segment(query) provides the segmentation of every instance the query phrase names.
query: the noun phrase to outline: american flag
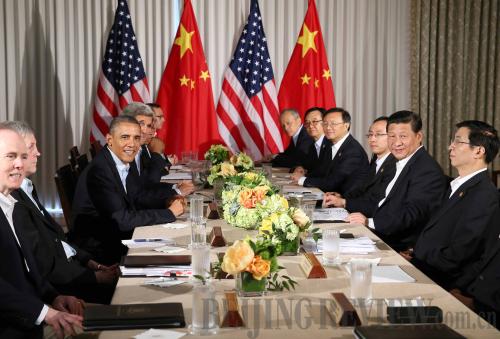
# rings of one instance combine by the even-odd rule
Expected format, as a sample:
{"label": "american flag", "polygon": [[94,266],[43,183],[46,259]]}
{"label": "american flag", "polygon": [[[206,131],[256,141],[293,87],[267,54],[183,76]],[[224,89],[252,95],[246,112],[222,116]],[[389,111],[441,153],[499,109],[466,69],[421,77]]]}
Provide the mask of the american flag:
{"label": "american flag", "polygon": [[217,120],[219,133],[233,153],[244,151],[251,155],[254,160],[258,160],[267,154],[280,152],[284,149],[279,127],[279,116],[277,94],[271,62],[268,50],[259,7],[257,0],[252,0],[248,19],[238,43],[233,57],[225,73],[217,110]]}
{"label": "american flag", "polygon": [[91,141],[98,140],[105,145],[105,136],[109,129],[109,125],[113,117],[117,116],[126,105],[131,102],[150,102],[150,94],[147,80],[132,24],[130,13],[126,0],[120,0],[116,11],[113,25],[109,34],[99,79],[93,113],[93,120],[90,137]]}

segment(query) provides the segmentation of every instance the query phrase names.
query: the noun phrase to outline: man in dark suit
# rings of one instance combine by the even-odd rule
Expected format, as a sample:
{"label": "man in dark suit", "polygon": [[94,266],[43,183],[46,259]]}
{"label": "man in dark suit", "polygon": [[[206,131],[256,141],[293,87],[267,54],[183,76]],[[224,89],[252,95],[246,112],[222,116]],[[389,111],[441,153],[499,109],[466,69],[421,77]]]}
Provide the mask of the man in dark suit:
{"label": "man in dark suit", "polygon": [[456,125],[457,131],[449,146],[451,164],[458,172],[459,176],[451,182],[447,193],[444,197],[441,207],[431,218],[420,235],[412,253],[403,253],[411,258],[411,262],[436,282],[447,289],[452,287],[457,279],[463,276],[472,265],[480,259],[489,240],[497,236],[500,232],[500,222],[496,218],[500,210],[496,188],[491,181],[487,172],[487,166],[496,156],[500,143],[497,132],[492,126],[480,121],[464,121]]}
{"label": "man in dark suit", "polygon": [[333,144],[326,151],[323,163],[319,165],[316,169],[307,173],[306,176],[300,176],[300,173],[292,175],[292,180],[298,184],[307,187],[316,187],[325,192],[336,192],[343,194],[355,189],[367,178],[369,171],[368,157],[362,146],[350,135],[351,117],[349,113],[342,108],[338,107],[327,110],[323,116],[323,128],[326,138]]}
{"label": "man in dark suit", "polygon": [[413,247],[420,233],[432,214],[439,206],[446,187],[445,177],[438,163],[429,155],[421,144],[423,136],[422,130],[422,122],[420,116],[410,111],[398,111],[389,117],[387,130],[388,136],[388,144],[392,154],[397,159],[395,175],[386,188],[384,198],[379,201],[372,218],[368,218],[361,213],[351,213],[348,220],[352,223],[359,223],[372,228],[388,244],[396,250],[406,250]]}
{"label": "man in dark suit", "polygon": [[69,244],[62,228],[51,216],[40,202],[35,186],[28,177],[36,174],[38,158],[40,154],[34,132],[26,123],[18,121],[7,121],[0,124],[3,127],[16,131],[23,139],[28,150],[28,157],[24,165],[26,178],[24,178],[20,188],[12,192],[12,196],[18,201],[19,210],[17,215],[20,219],[19,225],[21,228],[38,267],[39,272],[43,278],[48,280],[59,292],[81,298],[88,302],[101,303],[110,303],[116,281],[119,275],[118,267],[109,267],[98,263],[91,259],[91,255],[73,245]]}
{"label": "man in dark suit", "polygon": [[305,112],[304,119],[304,126],[309,136],[313,139],[314,143],[310,145],[309,149],[300,160],[300,165],[294,169],[293,174],[303,176],[309,171],[313,171],[324,163],[328,148],[331,148],[331,142],[325,137],[322,124],[322,117],[325,111],[323,108],[317,107],[312,107]]}
{"label": "man in dark suit", "polygon": [[10,129],[0,128],[0,210],[0,257],[2,261],[0,268],[0,338],[42,338],[43,334],[42,322],[51,326],[58,338],[63,338],[64,334],[70,335],[75,334],[74,327],[81,328],[83,305],[79,300],[73,297],[58,295],[58,292],[39,275],[35,261],[27,247],[26,241],[18,223],[16,200],[9,194],[14,190],[19,188],[24,177],[24,163],[27,156],[27,149],[20,135]]}
{"label": "man in dark suit", "polygon": [[280,115],[280,122],[282,127],[285,132],[291,139],[289,144],[286,150],[275,157],[272,161],[273,167],[283,167],[292,168],[300,165],[301,158],[307,153],[310,147],[314,142],[303,127],[300,115],[295,109],[284,109]]}
{"label": "man in dark suit", "polygon": [[107,146],[93,160],[80,177],[77,186],[73,205],[74,225],[74,238],[77,244],[93,254],[96,259],[106,264],[116,263],[122,255],[126,253],[126,249],[121,243],[121,239],[130,239],[134,228],[138,226],[165,223],[175,221],[177,216],[183,213],[184,209],[183,200],[175,199],[169,208],[144,209],[140,203],[149,200],[150,190],[137,185],[137,174],[132,170],[137,152],[140,146],[140,125],[134,118],[126,116],[120,116],[113,119],[110,128],[110,133],[106,136]]}
{"label": "man in dark suit", "polygon": [[372,124],[369,129],[367,136],[370,148],[373,154],[367,179],[363,182],[361,186],[343,195],[336,192],[331,193],[329,192],[325,193],[323,205],[327,207],[339,207],[344,208],[350,212],[359,212],[368,217],[372,216],[377,204],[384,196],[386,186],[392,179],[395,173],[395,166],[396,160],[388,148],[387,133],[387,117],[378,117]]}
{"label": "man in dark suit", "polygon": [[[162,140],[157,137],[157,133],[162,127],[165,122],[165,116],[162,108],[159,104],[153,103],[146,103],[152,110],[154,114],[153,119],[153,128],[155,132],[153,137],[148,144],[148,148],[162,149],[160,154],[164,154],[165,146]],[[178,163],[177,155],[173,154],[166,156],[167,166],[169,167]]]}

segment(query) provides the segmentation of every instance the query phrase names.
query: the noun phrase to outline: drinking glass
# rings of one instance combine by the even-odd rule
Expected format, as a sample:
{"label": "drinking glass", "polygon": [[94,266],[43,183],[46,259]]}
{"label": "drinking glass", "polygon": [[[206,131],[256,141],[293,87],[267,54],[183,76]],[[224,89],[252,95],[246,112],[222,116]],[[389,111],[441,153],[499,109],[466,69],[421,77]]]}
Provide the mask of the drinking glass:
{"label": "drinking glass", "polygon": [[191,221],[195,220],[199,220],[203,218],[203,197],[200,195],[196,195],[196,194],[190,197],[190,219]]}
{"label": "drinking glass", "polygon": [[350,267],[351,275],[350,279],[351,287],[351,299],[359,299],[370,300],[372,297],[372,264],[367,261],[358,260],[350,262]]}
{"label": "drinking glass", "polygon": [[268,180],[272,180],[272,164],[267,163],[263,163],[265,164],[262,164],[262,171],[265,176]]}
{"label": "drinking glass", "polygon": [[212,335],[217,333],[219,328],[219,321],[218,304],[215,298],[215,288],[211,282],[207,281],[206,283],[194,282],[192,297],[192,323],[189,327],[189,333],[197,335]]}
{"label": "drinking glass", "polygon": [[199,219],[192,219],[191,222],[191,246],[206,244],[206,221],[203,217]]}
{"label": "drinking glass", "polygon": [[210,274],[210,246],[206,243],[195,243],[191,245],[192,258],[191,266],[193,275],[199,275],[203,277],[208,278]]}
{"label": "drinking glass", "polygon": [[329,228],[325,228],[322,232],[322,238],[323,250],[322,254],[323,260],[323,264],[327,266],[335,265],[340,262],[339,252],[340,252],[340,234],[338,230]]}

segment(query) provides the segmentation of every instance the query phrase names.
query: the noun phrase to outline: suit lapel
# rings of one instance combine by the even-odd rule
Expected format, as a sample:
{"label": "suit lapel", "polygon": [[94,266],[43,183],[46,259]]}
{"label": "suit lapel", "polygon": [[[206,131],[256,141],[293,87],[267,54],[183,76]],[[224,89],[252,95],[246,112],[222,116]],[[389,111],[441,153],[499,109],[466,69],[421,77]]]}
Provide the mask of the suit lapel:
{"label": "suit lapel", "polygon": [[409,172],[412,166],[422,155],[425,151],[424,147],[421,147],[412,157],[405,166],[404,168],[398,177],[396,181],[389,194],[384,202],[384,203],[388,201],[395,193],[397,191],[398,187]]}
{"label": "suit lapel", "polygon": [[47,211],[41,206],[43,213],[37,207],[25,192],[21,188],[17,190],[17,192],[20,198],[18,202],[30,210],[36,217],[40,219],[51,229],[59,233],[61,231],[59,225],[56,225],[55,222]]}
{"label": "suit lapel", "polygon": [[113,159],[111,154],[109,153],[111,152],[106,146],[105,150],[104,155],[105,160],[108,164],[111,169],[115,182],[120,188],[120,190],[126,199],[130,202],[128,195],[124,188],[117,169],[116,164]]}

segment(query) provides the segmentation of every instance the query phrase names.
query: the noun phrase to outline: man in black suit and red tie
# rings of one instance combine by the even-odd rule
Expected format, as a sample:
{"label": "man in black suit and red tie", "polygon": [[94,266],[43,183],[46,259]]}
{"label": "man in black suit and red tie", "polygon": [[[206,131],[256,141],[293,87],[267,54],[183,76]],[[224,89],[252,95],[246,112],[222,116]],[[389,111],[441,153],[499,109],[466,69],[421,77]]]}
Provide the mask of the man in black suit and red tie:
{"label": "man in black suit and red tie", "polygon": [[282,127],[285,132],[291,139],[287,149],[283,152],[278,154],[272,161],[273,167],[281,167],[292,168],[300,165],[301,160],[309,150],[310,146],[314,143],[313,139],[310,137],[302,124],[301,118],[298,112],[294,109],[284,109],[280,115],[280,122]]}
{"label": "man in black suit and red tie", "polygon": [[305,176],[300,173],[294,173],[291,178],[296,183],[305,187],[316,187],[325,192],[336,192],[344,194],[359,187],[368,176],[369,170],[368,158],[366,152],[356,139],[349,133],[351,125],[351,116],[345,109],[338,107],[327,110],[323,115],[323,128],[326,138],[331,142],[331,146],[327,148],[323,163],[313,170],[308,172]]}
{"label": "man in black suit and red tie", "polygon": [[396,159],[396,173],[385,189],[385,196],[378,202],[372,218],[368,218],[360,212],[349,214],[349,222],[366,225],[374,230],[385,242],[396,250],[402,251],[413,247],[420,233],[432,214],[439,208],[441,200],[446,189],[445,177],[439,164],[430,156],[422,145],[423,134],[422,129],[422,121],[419,115],[410,111],[398,111],[390,116],[387,124],[388,142],[389,148]]}
{"label": "man in black suit and red tie", "polygon": [[2,261],[0,268],[0,338],[43,338],[43,324],[47,324],[54,330],[57,337],[62,339],[65,335],[75,335],[75,328],[81,328],[82,324],[83,302],[73,297],[60,295],[48,282],[42,279],[38,272],[36,263],[32,255],[26,247],[27,243],[17,221],[17,202],[11,195],[12,191],[19,188],[24,177],[24,166],[27,156],[27,150],[23,140],[20,135],[10,129],[0,128],[0,210],[0,257]]}
{"label": "man in black suit and red tie", "polygon": [[497,190],[490,178],[487,171],[488,164],[496,157],[500,144],[496,130],[485,122],[472,120],[458,123],[456,132],[449,146],[449,151],[451,164],[458,172],[459,176],[452,181],[438,211],[434,213],[422,232],[412,252],[403,253],[408,259],[436,282],[447,289],[452,288],[457,280],[464,276],[483,255],[489,241],[500,233],[500,223],[498,219],[498,214],[500,210]]}
{"label": "man in black suit and red tie", "polygon": [[372,155],[369,176],[361,186],[343,195],[336,192],[327,192],[324,197],[323,205],[327,207],[337,207],[344,208],[350,212],[359,212],[368,217],[372,216],[377,204],[384,196],[386,186],[392,179],[395,173],[395,166],[396,160],[389,150],[387,138],[387,117],[378,117],[372,124],[369,129],[367,136]]}

